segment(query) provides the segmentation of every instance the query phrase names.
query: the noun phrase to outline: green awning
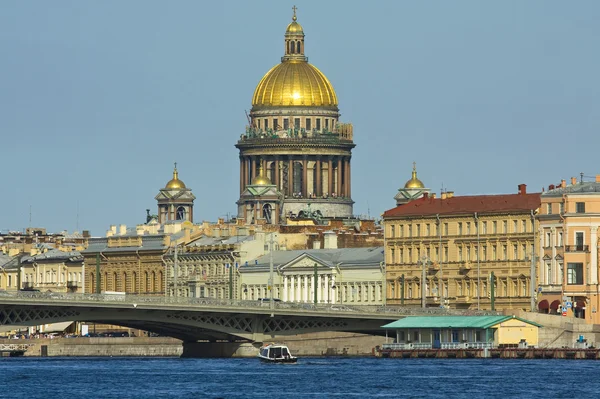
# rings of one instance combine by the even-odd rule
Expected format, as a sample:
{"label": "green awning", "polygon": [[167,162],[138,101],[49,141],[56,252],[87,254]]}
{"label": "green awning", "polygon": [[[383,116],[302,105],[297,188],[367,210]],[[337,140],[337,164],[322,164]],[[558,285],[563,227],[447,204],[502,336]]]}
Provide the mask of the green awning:
{"label": "green awning", "polygon": [[542,327],[539,324],[513,316],[409,316],[383,326],[381,328],[392,329],[438,329],[461,328],[486,329],[510,319],[514,318],[526,323],[539,327]]}

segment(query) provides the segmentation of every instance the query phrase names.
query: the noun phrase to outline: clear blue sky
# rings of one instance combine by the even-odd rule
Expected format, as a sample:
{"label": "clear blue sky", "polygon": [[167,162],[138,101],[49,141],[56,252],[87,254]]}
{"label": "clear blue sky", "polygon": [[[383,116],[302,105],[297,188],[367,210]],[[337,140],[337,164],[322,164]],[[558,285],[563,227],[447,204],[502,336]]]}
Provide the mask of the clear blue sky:
{"label": "clear blue sky", "polygon": [[[255,84],[283,55],[283,33],[291,18],[292,1],[224,1],[220,2],[127,0],[83,1],[28,1],[4,0],[0,17],[0,140],[2,164],[0,206],[0,230],[19,230],[28,226],[31,205],[33,226],[47,227],[50,231],[75,230],[79,207],[79,227],[101,236],[111,223],[133,225],[144,222],[146,207],[156,212],[155,196],[171,177],[173,162],[178,161],[180,176],[197,197],[194,215],[197,222],[236,212],[239,172],[238,154],[234,146],[244,128]],[[413,160],[417,162],[419,177],[437,193],[443,185],[457,194],[514,193],[519,183],[527,183],[530,192],[582,172],[592,176],[600,172],[597,153],[600,146],[600,51],[600,3],[596,0],[571,2],[546,0],[464,1],[297,1],[298,19],[306,31],[306,54],[328,77],[337,91],[343,121],[354,123],[356,147],[353,157],[352,184],[355,213],[376,215],[393,206],[395,191],[409,179]]]}

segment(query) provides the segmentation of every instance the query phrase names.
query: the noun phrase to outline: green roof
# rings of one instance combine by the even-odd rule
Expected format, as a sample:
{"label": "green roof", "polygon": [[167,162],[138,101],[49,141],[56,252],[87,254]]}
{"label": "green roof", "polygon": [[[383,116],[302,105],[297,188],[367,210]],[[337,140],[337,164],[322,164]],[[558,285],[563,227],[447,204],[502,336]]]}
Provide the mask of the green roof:
{"label": "green roof", "polygon": [[515,318],[523,322],[539,327],[542,327],[539,324],[513,316],[409,316],[383,326],[381,328],[391,328],[395,329],[402,328],[420,329],[429,328],[467,328],[486,329],[510,319]]}

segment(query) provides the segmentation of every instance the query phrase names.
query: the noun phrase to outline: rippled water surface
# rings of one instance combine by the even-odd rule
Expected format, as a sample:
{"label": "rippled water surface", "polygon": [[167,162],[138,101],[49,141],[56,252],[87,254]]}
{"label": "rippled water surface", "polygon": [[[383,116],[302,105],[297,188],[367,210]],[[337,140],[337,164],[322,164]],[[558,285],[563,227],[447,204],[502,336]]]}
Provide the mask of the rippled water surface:
{"label": "rippled water surface", "polygon": [[386,397],[471,398],[475,397],[498,398],[595,398],[600,396],[600,361],[468,359],[395,359],[355,358],[301,358],[296,365],[279,365],[263,364],[254,359],[175,359],[153,358],[0,358],[0,397],[15,398],[145,398],[273,398]]}

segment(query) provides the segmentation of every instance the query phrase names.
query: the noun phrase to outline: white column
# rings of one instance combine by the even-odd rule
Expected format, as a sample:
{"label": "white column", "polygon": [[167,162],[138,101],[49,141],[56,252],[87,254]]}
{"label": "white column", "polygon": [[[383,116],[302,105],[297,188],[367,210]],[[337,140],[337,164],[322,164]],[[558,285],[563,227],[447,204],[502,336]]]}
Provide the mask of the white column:
{"label": "white column", "polygon": [[308,275],[304,275],[304,291],[303,300],[304,302],[308,302],[308,283],[309,285],[308,279]]}
{"label": "white column", "polygon": [[297,286],[296,301],[298,302],[302,302],[302,277],[299,275],[296,276],[297,282]]}
{"label": "white column", "polygon": [[591,257],[591,279],[590,284],[598,284],[598,255],[597,234],[598,226],[592,226],[591,229],[590,241]]}
{"label": "white column", "polygon": [[[323,298],[322,291],[322,281],[323,283],[322,276],[320,275],[318,275],[316,285],[314,288],[316,290],[317,294],[317,303],[321,303]],[[313,284],[315,283],[313,277]]]}
{"label": "white column", "polygon": [[283,276],[284,283],[283,292],[283,300],[284,302],[288,301],[288,278],[287,276]]}
{"label": "white column", "polygon": [[324,275],[323,300],[323,302],[328,303],[329,303],[329,301],[330,295],[329,297],[330,292],[329,279],[329,275]]}

